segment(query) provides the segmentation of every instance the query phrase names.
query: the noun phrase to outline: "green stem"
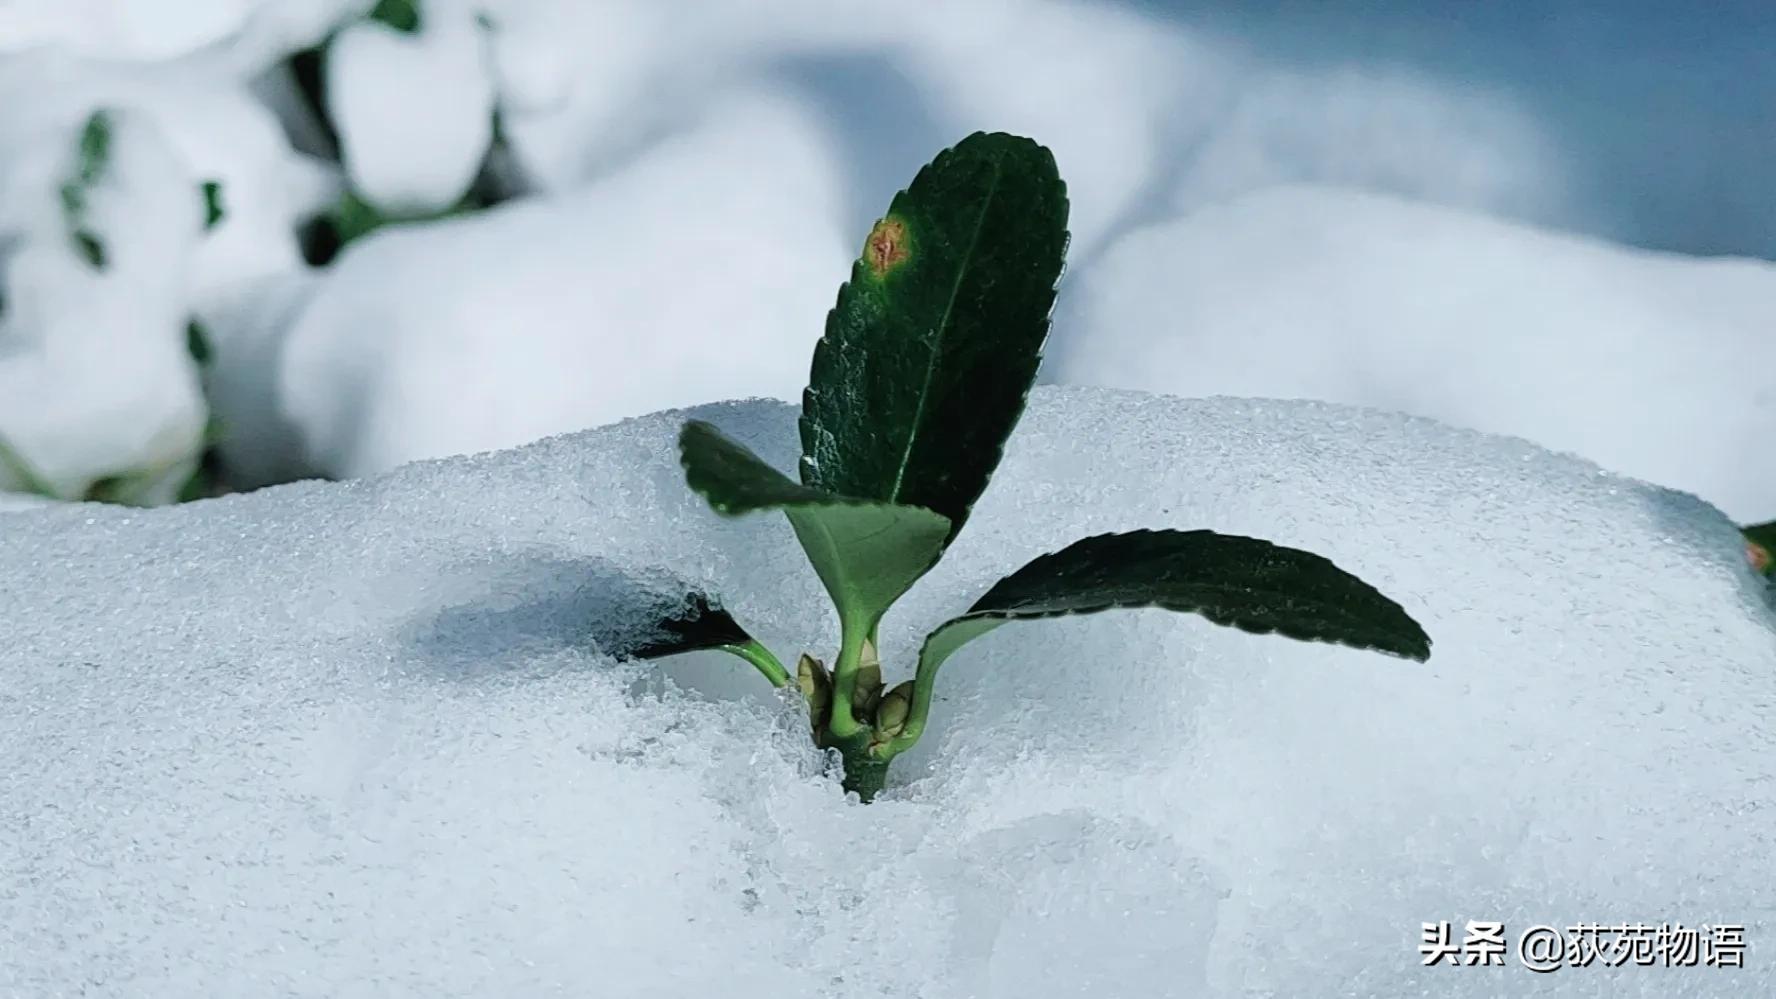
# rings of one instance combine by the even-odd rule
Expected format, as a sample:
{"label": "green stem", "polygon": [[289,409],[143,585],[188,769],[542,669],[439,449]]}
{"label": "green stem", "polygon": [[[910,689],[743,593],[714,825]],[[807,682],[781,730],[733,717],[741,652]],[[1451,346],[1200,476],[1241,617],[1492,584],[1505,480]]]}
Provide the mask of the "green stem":
{"label": "green stem", "polygon": [[899,735],[890,740],[886,748],[891,757],[912,748],[920,739],[927,724],[933,698],[936,676],[944,657],[927,660],[925,650],[921,650],[906,721]]}
{"label": "green stem", "polygon": [[847,791],[857,792],[863,803],[868,803],[885,787],[889,761],[875,758],[864,749],[850,752],[841,749],[844,772],[843,788]]}
{"label": "green stem", "polygon": [[828,727],[835,743],[841,744],[851,741],[866,731],[865,727],[854,716],[852,711],[858,670],[864,645],[875,629],[874,622],[865,623],[841,617],[841,645],[833,671],[833,694],[832,709]]}
{"label": "green stem", "polygon": [[720,650],[735,655],[751,664],[776,688],[791,686],[792,679],[783,665],[763,644],[754,639],[744,643],[719,646]]}

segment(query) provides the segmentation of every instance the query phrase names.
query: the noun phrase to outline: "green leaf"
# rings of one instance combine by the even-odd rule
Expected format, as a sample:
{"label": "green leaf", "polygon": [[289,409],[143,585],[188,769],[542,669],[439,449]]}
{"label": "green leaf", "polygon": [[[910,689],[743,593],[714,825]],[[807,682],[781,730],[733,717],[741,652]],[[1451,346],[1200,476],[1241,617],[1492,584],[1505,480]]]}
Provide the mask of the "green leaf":
{"label": "green leaf", "polygon": [[418,32],[421,27],[421,14],[419,0],[379,0],[368,16],[370,20],[381,22],[399,31],[410,34]]}
{"label": "green leaf", "polygon": [[602,652],[618,658],[654,659],[696,651],[717,650],[736,655],[752,664],[776,686],[786,686],[791,682],[788,672],[771,653],[749,635],[727,611],[701,591],[688,588],[682,600],[662,607],[652,625],[643,629],[593,635]]}
{"label": "green leaf", "polygon": [[801,479],[807,486],[855,499],[926,508],[949,519],[948,543],[959,531],[996,468],[1035,377],[1065,256],[1067,198],[1051,152],[1031,140],[1004,134],[975,133],[933,159],[897,197],[869,235],[816,348],[800,424],[802,446]]}
{"label": "green leaf", "polygon": [[204,204],[205,214],[204,228],[206,232],[214,228],[224,219],[226,212],[222,199],[222,185],[220,181],[210,180],[202,183],[200,189]]}
{"label": "green leaf", "polygon": [[1009,621],[1098,612],[1114,608],[1156,607],[1199,614],[1213,622],[1255,633],[1275,633],[1300,640],[1335,643],[1420,660],[1429,658],[1431,641],[1422,628],[1397,603],[1323,557],[1261,540],[1206,531],[1144,530],[1085,538],[1059,551],[1039,557],[996,584],[965,613],[931,632],[920,653],[911,718],[894,751],[909,747],[923,729],[937,670],[959,647]]}
{"label": "green leaf", "polygon": [[855,500],[798,484],[708,423],[693,420],[685,425],[680,436],[681,455],[689,486],[704,497],[717,512],[728,516],[779,508],[786,513],[805,551],[847,626],[868,628],[937,561],[949,531],[949,521],[927,509]]}
{"label": "green leaf", "polygon": [[78,224],[83,219],[86,208],[85,190],[78,182],[70,181],[60,186],[59,193],[60,203],[64,219],[71,227]]}
{"label": "green leaf", "polygon": [[0,437],[0,467],[4,467],[18,482],[18,491],[57,501],[62,498],[56,489],[37,472],[35,468],[2,437]]}
{"label": "green leaf", "polygon": [[226,428],[221,418],[212,413],[206,420],[201,443],[201,450],[197,464],[180,488],[175,501],[183,503],[225,495],[229,490],[226,483],[219,447],[226,435]]}
{"label": "green leaf", "polygon": [[199,367],[208,365],[213,358],[214,351],[205,327],[200,320],[194,318],[189,320],[186,329],[186,342],[189,355]]}
{"label": "green leaf", "polygon": [[609,635],[600,637],[599,644],[602,651],[615,657],[648,659],[749,642],[751,637],[728,612],[702,592],[690,591],[680,605],[664,610],[650,631],[621,636]]}
{"label": "green leaf", "polygon": [[102,240],[92,230],[81,228],[74,231],[73,240],[77,251],[88,264],[96,269],[103,270],[107,265],[107,257]]}
{"label": "green leaf", "polygon": [[392,216],[387,216],[353,191],[346,191],[335,205],[329,216],[341,246],[347,245],[378,229],[395,221]]}
{"label": "green leaf", "polygon": [[91,112],[83,126],[79,137],[74,175],[60,186],[59,193],[64,224],[75,250],[90,266],[102,270],[106,267],[107,257],[102,239],[87,225],[88,192],[101,181],[108,166],[111,152],[111,122],[109,112],[102,108]]}
{"label": "green leaf", "polygon": [[111,144],[111,123],[108,111],[102,108],[92,112],[84,124],[79,141],[78,179],[81,186],[90,188],[100,180],[109,163]]}

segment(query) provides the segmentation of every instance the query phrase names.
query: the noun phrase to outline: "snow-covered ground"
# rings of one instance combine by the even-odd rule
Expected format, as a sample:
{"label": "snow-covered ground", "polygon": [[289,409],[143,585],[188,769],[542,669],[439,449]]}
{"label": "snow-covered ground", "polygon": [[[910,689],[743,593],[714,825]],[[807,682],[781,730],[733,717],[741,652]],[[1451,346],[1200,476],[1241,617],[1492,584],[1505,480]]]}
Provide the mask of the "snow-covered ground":
{"label": "snow-covered ground", "polygon": [[[364,475],[422,458],[514,446],[555,432],[596,426],[663,407],[745,396],[797,397],[807,377],[809,353],[856,249],[837,225],[836,155],[804,103],[785,93],[736,94],[712,107],[700,126],[659,145],[615,176],[588,188],[529,199],[448,224],[392,230],[349,249],[284,334],[276,397],[309,467],[335,475]],[[733,185],[709,183],[710,164],[728,164]],[[253,439],[238,439],[230,448],[250,453],[269,449]],[[260,395],[243,400],[254,409],[267,401]],[[390,287],[427,290],[391,296]]]}
{"label": "snow-covered ground", "polygon": [[[318,475],[346,478],[145,511],[0,495],[0,996],[1027,996],[1776,995],[1772,615],[1733,522],[1776,518],[1776,471],[1759,459],[1776,413],[1776,264],[1656,255],[1559,233],[1578,203],[1560,137],[1499,93],[1381,65],[1288,66],[1216,36],[1087,0],[973,0],[932,15],[807,1],[431,0],[416,35],[364,20],[369,0],[20,0],[0,8],[0,491],[29,486],[10,458],[65,498],[132,471],[161,475],[137,500],[170,501],[219,420],[223,470],[241,488]],[[945,670],[934,727],[874,805],[847,803],[809,742],[805,720],[741,664],[701,655],[640,669],[597,650],[665,571],[709,586],[779,653],[831,653],[830,605],[780,517],[719,520],[685,488],[672,441],[688,406],[789,469],[795,428],[796,399],[826,312],[870,221],[935,151],[977,127],[1024,132],[1054,148],[1072,200],[1074,238],[1046,379],[994,483],[950,555],[890,616],[881,635],[888,673],[904,672],[923,633],[1029,557],[1103,530],[1206,527],[1319,551],[1404,604],[1436,641],[1428,665],[1225,630],[1150,610],[1006,627],[964,649]],[[1744,924],[1745,968],[1422,968],[1424,922]],[[486,163],[511,200],[465,217],[390,225],[311,266],[297,234],[348,193],[395,216],[453,209]],[[339,157],[282,63],[333,36],[320,68]],[[108,123],[102,166],[87,169],[95,113]]]}
{"label": "snow-covered ground", "polygon": [[1189,396],[1224,394],[1316,399],[1394,409],[1575,452],[1614,470],[1699,494],[1746,523],[1776,518],[1776,464],[1760,458],[1776,430],[1776,262],[1741,259],[1705,259],[1638,251],[1416,202],[1336,188],[1283,187],[1257,193],[1128,234],[1070,290],[1054,378]]}
{"label": "snow-covered ground", "polygon": [[[1040,388],[997,478],[951,555],[886,622],[888,671],[904,670],[918,635],[1028,557],[1089,533],[1146,526],[1215,527],[1319,550],[1400,600],[1436,642],[1427,665],[1222,630],[1192,618],[1151,610],[1007,627],[960,653],[947,669],[934,729],[877,804],[848,804],[820,768],[802,722],[737,661],[685,661],[667,666],[687,687],[667,690],[587,647],[595,625],[622,619],[630,583],[662,567],[715,587],[746,623],[785,653],[831,641],[828,605],[780,517],[719,520],[681,484],[673,412],[478,458],[444,460],[353,483],[299,485],[162,510],[71,509],[8,514],[0,586],[9,621],[0,670],[0,993],[127,995],[1069,996],[1762,995],[1776,987],[1767,945],[1776,923],[1770,728],[1776,636],[1730,522],[1706,504],[1522,444],[1397,415],[1311,403],[1176,400],[1099,390]],[[1745,923],[1745,968],[1421,968],[1421,923],[1448,920]],[[793,409],[774,402],[699,409],[784,468],[795,453]]]}
{"label": "snow-covered ground", "polygon": [[[9,195],[0,241],[10,308],[0,315],[0,373],[38,389],[0,398],[0,434],[66,496],[101,478],[197,452],[205,408],[220,421],[225,469],[235,486],[383,470],[408,460],[507,445],[708,397],[794,394],[847,254],[894,191],[936,150],[978,127],[1026,132],[1056,149],[1074,203],[1072,275],[1080,280],[1142,222],[1287,181],[1325,182],[1391,191],[1474,210],[1556,220],[1568,193],[1558,145],[1499,95],[1382,67],[1287,68],[1234,44],[1114,5],[1076,0],[996,0],[925,18],[860,7],[843,19],[806,0],[741,5],[710,0],[673,11],[639,0],[587,5],[563,0],[429,1],[415,35],[361,19],[368,2],[223,0],[141,13],[90,0],[77,4],[19,3],[0,12],[1,119],[0,172]],[[166,158],[160,179],[97,220],[106,238],[158,240],[161,275],[86,274],[58,215],[56,187],[71,167],[82,121],[101,108],[135,121]],[[493,137],[497,109],[504,176],[522,196],[487,216],[377,232],[322,269],[302,263],[295,232],[348,189],[393,213],[442,212],[461,195]],[[342,149],[329,163],[316,121],[302,109],[280,60],[336,29],[320,73]],[[196,186],[218,181],[225,215],[211,231],[167,222],[157,202],[192,210]],[[216,351],[202,382],[180,350],[188,320],[200,320]],[[97,302],[157,302],[128,315],[89,316]],[[50,281],[26,266],[39,257],[70,273]],[[1069,343],[1089,344],[1093,330],[1061,330]]]}

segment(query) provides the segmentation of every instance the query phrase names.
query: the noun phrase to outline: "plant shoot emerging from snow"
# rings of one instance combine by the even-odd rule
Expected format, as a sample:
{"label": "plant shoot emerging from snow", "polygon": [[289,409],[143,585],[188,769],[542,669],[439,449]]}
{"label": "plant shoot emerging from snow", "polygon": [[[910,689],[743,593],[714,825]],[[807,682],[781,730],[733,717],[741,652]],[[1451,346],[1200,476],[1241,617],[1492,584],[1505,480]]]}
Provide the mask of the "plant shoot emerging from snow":
{"label": "plant shoot emerging from snow", "polygon": [[1029,139],[977,132],[938,156],[897,196],[869,234],[817,344],[802,407],[799,483],[706,423],[690,421],[680,435],[681,456],[689,485],[723,515],[783,510],[837,610],[841,634],[833,666],[804,653],[793,674],[713,601],[699,593],[628,654],[645,659],[699,649],[721,649],[745,658],[776,686],[796,685],[808,700],[814,740],[842,756],[845,786],[867,801],[883,787],[889,762],[915,744],[927,729],[938,669],[964,643],[1010,621],[1150,605],[1194,613],[1241,630],[1343,644],[1423,660],[1430,653],[1430,638],[1399,605],[1320,556],[1254,539],[1198,530],[1141,530],[1090,537],[1032,561],[993,586],[965,613],[928,633],[911,679],[886,687],[875,638],[885,613],[943,556],[995,471],[1037,373],[1067,246],[1067,197],[1051,152]]}

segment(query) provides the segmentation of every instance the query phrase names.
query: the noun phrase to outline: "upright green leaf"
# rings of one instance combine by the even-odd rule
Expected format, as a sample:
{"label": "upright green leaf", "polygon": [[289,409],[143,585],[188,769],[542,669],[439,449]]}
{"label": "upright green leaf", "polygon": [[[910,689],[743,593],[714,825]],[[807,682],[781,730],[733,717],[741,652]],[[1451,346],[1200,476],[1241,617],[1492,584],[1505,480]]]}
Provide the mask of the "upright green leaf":
{"label": "upright green leaf", "polygon": [[1031,140],[999,133],[976,133],[934,158],[898,196],[870,233],[816,347],[800,425],[803,453],[800,478],[809,487],[860,500],[927,508],[947,518],[952,541],[995,470],[1037,372],[1066,251],[1067,198],[1051,152]]}
{"label": "upright green leaf", "polygon": [[962,645],[1009,621],[1151,606],[1199,614],[1213,622],[1255,633],[1275,633],[1301,640],[1340,644],[1423,661],[1430,656],[1430,638],[1399,604],[1321,556],[1252,538],[1217,534],[1211,531],[1142,530],[1085,538],[1057,552],[1040,556],[990,588],[967,612],[930,633],[920,653],[910,721],[890,749],[896,753],[915,742],[923,730],[937,669]]}
{"label": "upright green leaf", "polygon": [[684,426],[679,443],[688,483],[720,514],[733,515],[779,508],[786,513],[805,551],[847,625],[872,626],[898,597],[936,562],[949,531],[949,522],[940,515],[920,508],[855,500],[798,484],[704,421],[691,421]]}

